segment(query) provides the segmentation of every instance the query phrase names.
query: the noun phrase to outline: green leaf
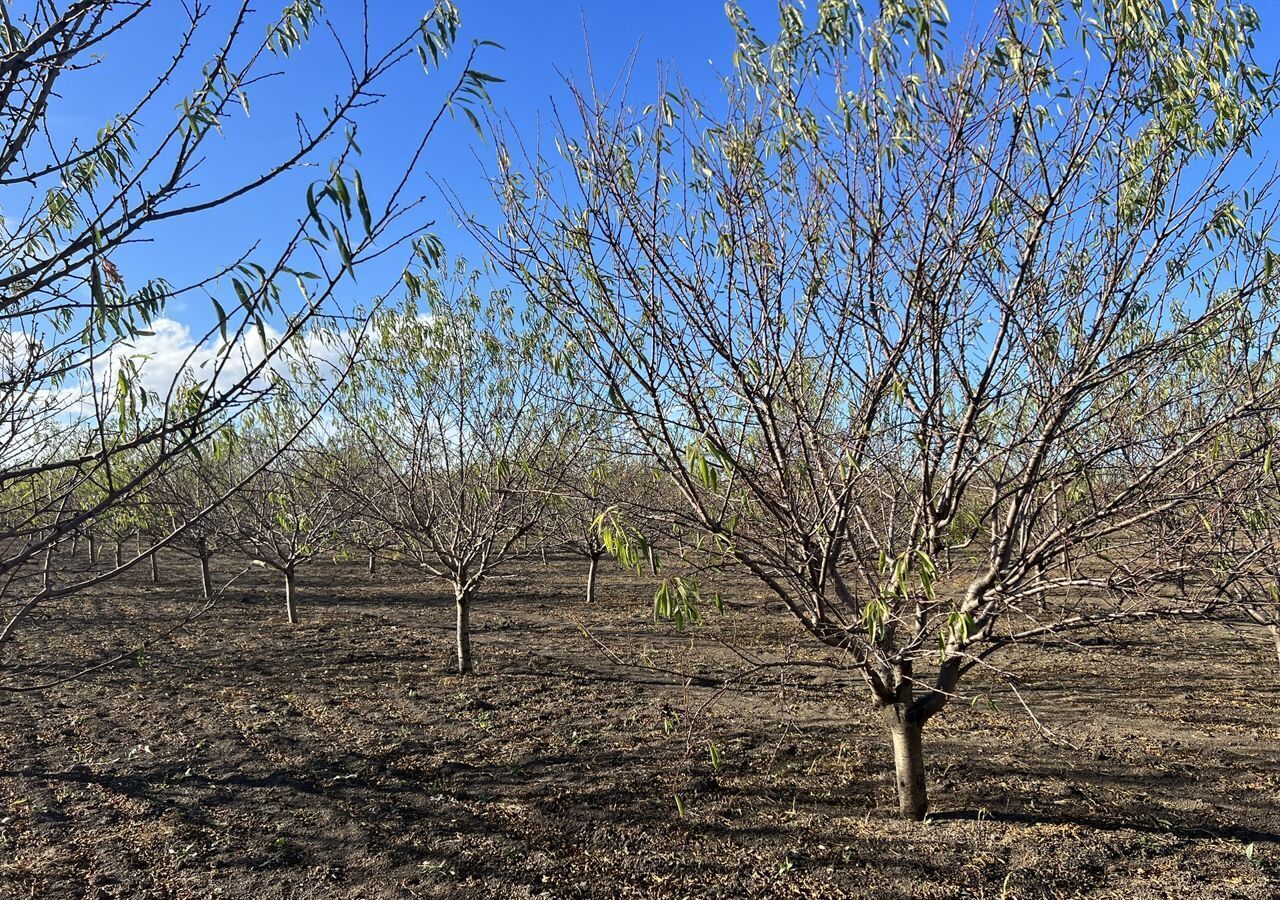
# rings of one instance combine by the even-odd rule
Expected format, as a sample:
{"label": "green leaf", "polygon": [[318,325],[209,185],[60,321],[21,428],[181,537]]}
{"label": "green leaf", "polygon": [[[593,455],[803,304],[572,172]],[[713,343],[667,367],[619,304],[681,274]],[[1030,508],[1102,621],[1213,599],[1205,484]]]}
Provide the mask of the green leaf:
{"label": "green leaf", "polygon": [[483,139],[484,135],[482,127],[475,113],[467,105],[461,105],[461,108],[478,135]]}
{"label": "green leaf", "polygon": [[349,270],[353,270],[353,257],[350,249],[345,239],[341,233],[335,230],[333,236],[339,252],[342,261],[345,268]]}
{"label": "green leaf", "polygon": [[351,216],[351,196],[345,181],[339,172],[335,172],[332,179],[333,186],[336,197],[343,211],[345,218],[349,220]]}
{"label": "green leaf", "polygon": [[310,217],[319,224],[323,225],[318,208],[315,193],[316,184],[312,183],[307,189],[306,200]]}
{"label": "green leaf", "polygon": [[218,324],[221,337],[223,342],[226,343],[228,339],[227,322],[227,315],[224,308],[215,297],[212,301],[218,317]]}
{"label": "green leaf", "polygon": [[363,224],[366,234],[372,235],[372,218],[370,209],[360,173],[358,171],[354,173],[353,185],[355,189],[357,205],[362,218]]}

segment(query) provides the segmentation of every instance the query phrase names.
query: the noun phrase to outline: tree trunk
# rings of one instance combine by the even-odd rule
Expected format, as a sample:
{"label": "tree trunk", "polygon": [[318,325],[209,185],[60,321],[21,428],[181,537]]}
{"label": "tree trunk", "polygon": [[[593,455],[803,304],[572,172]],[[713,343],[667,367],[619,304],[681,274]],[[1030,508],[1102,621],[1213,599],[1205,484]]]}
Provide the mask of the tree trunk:
{"label": "tree trunk", "polygon": [[914,709],[891,708],[889,713],[900,813],[903,818],[914,821],[922,821],[928,810],[928,804],[922,741],[923,725]]}
{"label": "tree trunk", "polygon": [[368,554],[368,565],[367,570],[370,577],[376,573],[376,553],[371,549]]}
{"label": "tree trunk", "polygon": [[458,670],[460,674],[466,675],[472,673],[472,665],[469,616],[471,597],[460,591],[456,593],[456,612],[457,630],[456,635]]}
{"label": "tree trunk", "polygon": [[599,554],[591,554],[587,580],[586,593],[586,603],[594,603],[596,595],[597,576],[599,563],[601,558]]}
{"label": "tree trunk", "polygon": [[46,549],[44,556],[42,571],[42,577],[43,591],[48,592],[51,588],[53,548],[51,543]]}
{"label": "tree trunk", "polygon": [[96,564],[97,556],[97,543],[96,538],[91,532],[88,537],[89,562],[91,566]]}
{"label": "tree trunk", "polygon": [[1271,624],[1270,629],[1276,649],[1278,661],[1280,659],[1280,627]]}
{"label": "tree trunk", "polygon": [[154,584],[159,584],[158,551],[153,551],[150,555],[150,562],[151,582]]}
{"label": "tree trunk", "polygon": [[201,547],[199,554],[201,569],[202,589],[203,595],[206,600],[212,599],[213,595],[213,589],[210,568],[210,559],[208,549]]}
{"label": "tree trunk", "polygon": [[285,584],[285,595],[287,619],[289,624],[294,625],[298,623],[296,603],[294,573],[292,568],[284,570]]}
{"label": "tree trunk", "polygon": [[122,565],[123,553],[123,542],[117,539],[114,546],[114,567],[118,568]]}

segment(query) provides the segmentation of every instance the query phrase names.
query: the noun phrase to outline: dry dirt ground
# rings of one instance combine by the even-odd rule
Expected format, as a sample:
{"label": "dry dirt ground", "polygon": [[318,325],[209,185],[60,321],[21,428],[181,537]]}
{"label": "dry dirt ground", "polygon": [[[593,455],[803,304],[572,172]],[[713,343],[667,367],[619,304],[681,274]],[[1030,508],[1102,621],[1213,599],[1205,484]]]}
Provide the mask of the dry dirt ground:
{"label": "dry dirt ground", "polygon": [[[1280,896],[1280,678],[1265,634],[1194,624],[1104,637],[1000,660],[1023,677],[1017,692],[1057,741],[1048,740],[1000,677],[975,680],[926,732],[934,816],[923,826],[896,821],[887,740],[858,679],[848,671],[804,664],[824,657],[749,585],[726,591],[727,609],[684,635],[651,621],[648,585],[611,572],[595,606],[580,601],[581,565],[564,560],[501,582],[473,614],[478,675],[450,675],[452,610],[449,598],[401,573],[368,577],[358,566],[324,561],[301,577],[302,625],[284,625],[280,590],[263,572],[246,575],[206,616],[117,667],[37,693],[0,693],[0,897],[231,898],[594,897],[1171,898]],[[33,620],[2,674],[6,684],[55,676],[147,629],[166,628],[192,608],[193,569],[168,560],[160,586],[140,576]]]}

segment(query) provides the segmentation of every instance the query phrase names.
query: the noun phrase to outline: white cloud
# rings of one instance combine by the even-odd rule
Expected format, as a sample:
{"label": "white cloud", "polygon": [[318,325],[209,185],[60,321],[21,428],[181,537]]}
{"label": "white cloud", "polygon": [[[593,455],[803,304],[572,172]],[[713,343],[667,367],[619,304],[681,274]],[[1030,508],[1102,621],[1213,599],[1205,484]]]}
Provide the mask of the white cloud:
{"label": "white cloud", "polygon": [[90,363],[80,348],[70,374],[58,384],[46,376],[49,369],[60,367],[56,359],[47,355],[52,344],[48,337],[40,340],[16,329],[0,332],[0,467],[67,452],[61,444],[81,425],[93,428],[99,417],[114,418],[118,375],[127,360],[137,374],[135,383],[155,398],[149,406],[153,414],[181,381],[188,377],[222,392],[234,390],[252,371],[263,370],[248,386],[251,390],[266,388],[268,374],[294,379],[293,368],[302,359],[308,363],[297,377],[307,380],[314,377],[328,383],[340,370],[345,351],[350,351],[354,335],[346,331],[324,333],[313,330],[293,339],[288,346],[277,351],[264,369],[268,349],[276,347],[283,334],[277,327],[251,328],[229,343],[218,334],[207,340],[183,321],[166,317],[153,320],[146,334],[116,345]]}
{"label": "white cloud", "polygon": [[[198,343],[189,326],[173,319],[161,318],[151,323],[151,332],[115,349],[110,364],[110,378],[114,379],[124,359],[132,359],[138,367],[141,386],[163,397],[175,383],[188,374],[200,383],[213,384],[216,389],[229,390],[254,370],[261,367],[270,349],[275,351],[263,375],[270,373],[289,377],[291,363],[305,359],[313,364],[321,377],[337,369],[341,355],[333,342],[314,330],[296,337],[283,349],[277,347],[284,333],[272,326],[266,326],[261,335],[256,328],[249,328],[237,341],[233,336],[230,344],[219,335],[214,340]],[[265,381],[261,378],[255,386],[262,387]]]}

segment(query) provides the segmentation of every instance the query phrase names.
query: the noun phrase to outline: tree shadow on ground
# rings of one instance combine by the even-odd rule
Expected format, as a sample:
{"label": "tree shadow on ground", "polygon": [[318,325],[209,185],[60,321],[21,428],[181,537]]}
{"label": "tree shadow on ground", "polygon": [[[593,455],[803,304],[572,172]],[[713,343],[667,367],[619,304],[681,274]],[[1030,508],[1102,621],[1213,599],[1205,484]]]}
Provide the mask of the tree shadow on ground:
{"label": "tree shadow on ground", "polygon": [[1077,813],[1053,814],[963,808],[930,813],[929,819],[934,822],[989,822],[1024,825],[1054,825],[1077,826],[1105,832],[1132,831],[1150,834],[1169,835],[1185,839],[1205,839],[1232,840],[1247,843],[1280,844],[1280,832],[1256,829],[1241,825],[1202,824],[1164,819],[1158,821],[1130,816],[1098,814],[1094,815]]}

